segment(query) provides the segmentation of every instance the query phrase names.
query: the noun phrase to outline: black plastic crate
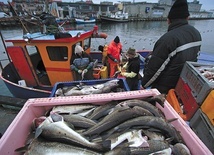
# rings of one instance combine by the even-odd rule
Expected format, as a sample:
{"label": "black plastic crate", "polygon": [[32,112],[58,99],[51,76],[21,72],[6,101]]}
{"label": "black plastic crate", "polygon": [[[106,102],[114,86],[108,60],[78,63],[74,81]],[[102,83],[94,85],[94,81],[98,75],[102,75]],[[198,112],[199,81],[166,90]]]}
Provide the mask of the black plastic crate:
{"label": "black plastic crate", "polygon": [[190,121],[190,126],[192,129],[196,134],[203,142],[212,153],[214,154],[214,127],[210,122],[206,115],[203,113],[201,109],[198,109],[196,113],[194,115]]}

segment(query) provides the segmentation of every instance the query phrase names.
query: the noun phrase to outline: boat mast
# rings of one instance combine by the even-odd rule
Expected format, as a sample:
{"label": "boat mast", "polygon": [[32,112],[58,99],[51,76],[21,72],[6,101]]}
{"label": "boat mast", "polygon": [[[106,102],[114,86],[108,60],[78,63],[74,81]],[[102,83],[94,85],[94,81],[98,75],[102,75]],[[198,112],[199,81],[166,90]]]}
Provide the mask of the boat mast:
{"label": "boat mast", "polygon": [[28,29],[26,27],[22,21],[22,19],[20,19],[20,18],[15,10],[9,1],[8,2],[8,3],[12,11],[19,20],[24,30],[24,32],[29,33]]}

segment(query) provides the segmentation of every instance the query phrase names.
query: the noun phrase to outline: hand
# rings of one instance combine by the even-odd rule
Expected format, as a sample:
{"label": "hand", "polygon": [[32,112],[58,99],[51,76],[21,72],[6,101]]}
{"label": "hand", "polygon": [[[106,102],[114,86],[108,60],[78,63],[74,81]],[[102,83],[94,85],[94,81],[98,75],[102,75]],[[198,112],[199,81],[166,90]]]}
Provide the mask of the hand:
{"label": "hand", "polygon": [[82,72],[82,70],[78,70],[78,73],[81,74]]}
{"label": "hand", "polygon": [[88,69],[84,69],[83,72],[86,73],[88,72]]}

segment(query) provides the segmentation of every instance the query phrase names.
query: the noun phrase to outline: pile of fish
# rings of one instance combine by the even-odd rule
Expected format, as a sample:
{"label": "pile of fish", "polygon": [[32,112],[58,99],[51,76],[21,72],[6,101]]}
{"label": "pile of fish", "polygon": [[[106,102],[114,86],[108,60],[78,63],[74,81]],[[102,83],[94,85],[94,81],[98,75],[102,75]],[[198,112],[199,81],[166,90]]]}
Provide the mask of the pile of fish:
{"label": "pile of fish", "polygon": [[61,105],[53,107],[46,115],[34,119],[31,133],[34,137],[27,141],[27,149],[19,148],[15,151],[23,152],[27,155],[29,154],[34,155],[57,154],[100,155],[177,155],[189,155],[191,154],[178,131],[174,128],[170,122],[176,120],[166,120],[163,112],[154,105],[159,104],[164,107],[163,95],[155,96],[143,99],[135,99],[112,101],[102,105],[83,104],[81,105]]}
{"label": "pile of fish", "polygon": [[208,67],[199,67],[199,70],[202,75],[203,76],[210,82],[214,82],[214,67],[210,67],[212,66]]}
{"label": "pile of fish", "polygon": [[95,94],[108,93],[112,91],[112,89],[117,88],[119,85],[119,79],[113,79],[101,84],[88,85],[84,85],[84,84],[80,82],[80,84],[78,85],[67,87],[67,86],[60,88],[57,89],[55,93],[55,97],[60,96],[71,96],[84,95]]}

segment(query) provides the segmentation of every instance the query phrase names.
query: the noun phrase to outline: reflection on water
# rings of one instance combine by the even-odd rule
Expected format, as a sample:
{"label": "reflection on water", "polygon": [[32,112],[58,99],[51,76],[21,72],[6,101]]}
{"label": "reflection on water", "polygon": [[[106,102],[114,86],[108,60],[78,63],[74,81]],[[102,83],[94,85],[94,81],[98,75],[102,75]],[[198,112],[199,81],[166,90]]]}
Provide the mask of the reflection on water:
{"label": "reflection on water", "polygon": [[[108,35],[107,39],[93,39],[92,44],[92,50],[97,50],[99,44],[107,44],[112,40],[118,35],[120,38],[123,45],[124,50],[128,49],[129,47],[133,47],[139,50],[145,49],[152,50],[155,42],[157,41],[157,39],[167,31],[168,26],[166,21],[137,21],[139,22],[117,23],[101,23],[97,24],[99,29],[99,32],[103,32],[108,34]],[[211,42],[214,34],[214,20],[191,20],[188,22],[199,30],[202,36],[202,44],[201,51],[207,52],[211,52],[214,48],[213,45],[214,46]],[[4,36],[4,38],[9,38],[18,35],[23,34],[23,31],[19,28],[7,28],[2,30],[2,32]],[[69,29],[88,30],[92,29],[95,25],[96,24],[75,24],[71,25],[64,25],[65,29]]]}

